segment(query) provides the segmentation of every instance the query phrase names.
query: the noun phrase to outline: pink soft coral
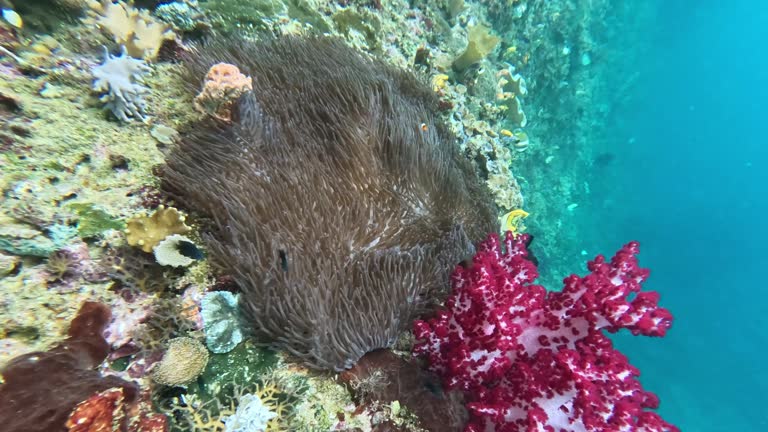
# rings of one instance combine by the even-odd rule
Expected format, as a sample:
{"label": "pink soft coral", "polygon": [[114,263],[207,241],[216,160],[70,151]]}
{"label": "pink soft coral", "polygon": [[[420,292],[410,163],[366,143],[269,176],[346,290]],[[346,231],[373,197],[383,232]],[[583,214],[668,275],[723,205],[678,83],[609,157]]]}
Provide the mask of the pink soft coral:
{"label": "pink soft coral", "polygon": [[654,292],[640,292],[641,284],[649,275],[648,270],[639,268],[636,257],[640,247],[636,241],[626,244],[608,263],[602,255],[588,263],[589,274],[584,277],[573,275],[566,278],[562,292],[548,292],[541,286],[531,284],[538,275],[536,267],[528,258],[529,235],[514,236],[509,231],[504,241],[505,251],[501,249],[498,236],[493,235],[480,245],[471,266],[457,268],[453,276],[453,293],[436,317],[415,323],[415,354],[428,357],[431,369],[442,376],[447,387],[466,392],[471,419],[465,431],[527,432],[602,431],[679,431],[651,410],[658,407],[658,397],[643,389],[636,377],[640,374],[613,345],[603,331],[615,332],[624,327],[636,335],[663,336],[671,324],[672,314],[657,305],[659,295]]}

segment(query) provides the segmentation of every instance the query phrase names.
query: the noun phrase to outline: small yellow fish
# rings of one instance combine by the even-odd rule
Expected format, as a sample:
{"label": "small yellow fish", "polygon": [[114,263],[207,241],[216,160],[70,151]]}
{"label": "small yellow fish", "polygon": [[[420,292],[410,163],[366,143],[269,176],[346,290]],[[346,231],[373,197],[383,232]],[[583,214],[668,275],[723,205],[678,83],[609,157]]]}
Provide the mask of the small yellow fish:
{"label": "small yellow fish", "polygon": [[522,223],[522,219],[526,218],[530,214],[522,209],[515,209],[504,215],[501,219],[501,225],[500,230],[503,234],[507,231],[512,231],[515,235],[526,228]]}
{"label": "small yellow fish", "polygon": [[2,15],[3,19],[13,26],[19,29],[23,28],[23,23],[22,19],[18,13],[11,9],[7,9],[3,8],[2,11]]}

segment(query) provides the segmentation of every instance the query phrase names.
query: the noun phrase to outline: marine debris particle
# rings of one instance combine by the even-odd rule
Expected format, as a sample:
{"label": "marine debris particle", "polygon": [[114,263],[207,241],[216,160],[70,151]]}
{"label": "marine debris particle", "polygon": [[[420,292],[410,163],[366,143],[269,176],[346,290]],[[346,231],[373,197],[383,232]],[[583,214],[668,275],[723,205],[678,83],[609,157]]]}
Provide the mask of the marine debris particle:
{"label": "marine debris particle", "polygon": [[100,100],[106,103],[105,107],[111,111],[120,121],[127,122],[132,118],[145,121],[144,115],[146,108],[146,103],[142,96],[148,93],[149,89],[143,85],[143,76],[151,69],[142,60],[134,59],[127,54],[124,46],[121,56],[112,56],[105,47],[104,50],[105,59],[102,64],[94,67],[92,71],[94,78],[93,89],[103,94]]}
{"label": "marine debris particle", "polygon": [[234,64],[252,79],[253,90],[242,95],[233,109],[231,124],[212,119],[198,124],[169,155],[163,187],[180,202],[207,215],[213,223],[206,237],[211,258],[243,288],[239,302],[258,339],[272,343],[315,368],[340,370],[351,366],[366,352],[391,345],[414,316],[443,298],[451,269],[473,251],[473,243],[497,228],[491,199],[443,125],[436,118],[438,101],[431,89],[406,72],[364,57],[337,39],[317,37],[286,37],[254,43],[245,42],[200,50],[187,61],[192,79],[206,75],[211,65],[223,62]]}

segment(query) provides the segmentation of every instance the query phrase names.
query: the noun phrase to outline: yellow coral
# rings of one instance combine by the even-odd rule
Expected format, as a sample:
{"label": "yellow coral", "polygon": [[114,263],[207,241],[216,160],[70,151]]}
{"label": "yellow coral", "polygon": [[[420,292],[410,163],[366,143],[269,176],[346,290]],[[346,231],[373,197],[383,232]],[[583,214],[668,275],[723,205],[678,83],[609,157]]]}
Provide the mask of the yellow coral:
{"label": "yellow coral", "polygon": [[444,89],[449,78],[449,76],[445,74],[437,74],[439,75],[435,75],[432,79],[432,83],[433,89],[436,93]]}
{"label": "yellow coral", "polygon": [[191,381],[198,377],[203,371],[208,363],[209,355],[208,351],[204,345],[199,341],[195,339],[187,337],[180,337],[171,340],[165,353],[162,360],[154,366],[151,374],[151,378],[158,383],[170,386],[182,385]]}
{"label": "yellow coral", "polygon": [[480,61],[493,51],[500,41],[500,38],[492,34],[489,28],[482,25],[476,25],[468,28],[468,43],[464,52],[457,58],[453,61],[453,68],[457,71],[461,72],[470,66]]}
{"label": "yellow coral", "polygon": [[235,101],[245,92],[252,90],[252,81],[251,77],[242,74],[237,66],[225,63],[218,63],[210,68],[205,78],[204,86],[201,92],[194,98],[194,106],[199,111],[224,121],[231,121],[231,108]]}
{"label": "yellow coral", "polygon": [[126,3],[121,0],[114,2],[110,0],[90,0],[88,4],[91,21],[112,35],[116,43],[125,46],[127,53],[134,58],[154,59],[164,41],[176,37],[169,25],[154,20],[149,14],[147,10],[133,8],[133,0]]}
{"label": "yellow coral", "polygon": [[173,207],[166,208],[160,205],[157,210],[150,216],[145,213],[134,216],[127,221],[125,232],[127,241],[130,246],[139,246],[144,252],[151,253],[156,245],[162,241],[167,237],[174,234],[183,234],[188,232],[192,229],[184,223],[186,217]]}

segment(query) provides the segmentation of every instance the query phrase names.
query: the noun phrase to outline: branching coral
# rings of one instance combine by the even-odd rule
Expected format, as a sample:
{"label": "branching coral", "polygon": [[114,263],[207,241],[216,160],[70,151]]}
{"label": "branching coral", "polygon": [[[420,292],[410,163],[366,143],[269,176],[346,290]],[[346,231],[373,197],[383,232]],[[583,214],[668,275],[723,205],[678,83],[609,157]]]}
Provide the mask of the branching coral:
{"label": "branching coral", "polygon": [[220,390],[219,397],[203,401],[197,394],[187,395],[168,407],[168,414],[173,416],[183,431],[220,432],[275,432],[286,430],[285,425],[291,417],[284,400],[285,395],[283,387],[273,382],[265,382],[258,385],[245,386],[237,384],[228,384],[226,390]]}
{"label": "branching coral", "polygon": [[431,89],[407,73],[366,58],[334,39],[289,37],[255,44],[203,48],[189,63],[193,74],[201,78],[213,64],[226,60],[253,78],[253,91],[242,96],[233,113],[233,124],[211,121],[199,125],[170,156],[165,173],[166,189],[181,201],[207,214],[214,221],[207,238],[212,258],[242,287],[241,304],[259,339],[273,343],[317,368],[342,369],[350,366],[366,352],[391,345],[414,316],[444,296],[450,269],[474,250],[472,243],[495,229],[494,206],[443,125],[436,118],[437,101]]}
{"label": "branching coral", "polygon": [[588,263],[589,274],[583,277],[572,275],[565,279],[562,291],[549,291],[532,283],[539,274],[527,247],[532,238],[526,234],[516,236],[507,230],[502,247],[496,233],[481,243],[471,265],[458,267],[453,276],[454,292],[446,302],[446,308],[427,321],[416,321],[414,353],[428,358],[431,370],[441,375],[447,388],[464,390],[471,418],[465,432],[494,431],[516,432],[545,431],[603,432],[633,431],[644,432],[679,432],[653,411],[659,404],[658,397],[643,389],[637,378],[640,372],[614,346],[605,333],[625,329],[636,335],[663,337],[671,326],[672,314],[658,305],[659,293],[640,290],[650,272],[638,265],[639,244],[635,242],[626,243],[609,261],[601,254]]}
{"label": "branching coral", "polygon": [[106,107],[121,121],[126,122],[131,118],[142,120],[146,104],[142,97],[149,91],[143,84],[143,75],[147,73],[150,68],[142,61],[129,57],[124,48],[121,56],[111,56],[105,47],[104,50],[105,59],[103,64],[94,67],[92,71],[94,76],[93,89],[103,94],[100,99],[106,103]]}

